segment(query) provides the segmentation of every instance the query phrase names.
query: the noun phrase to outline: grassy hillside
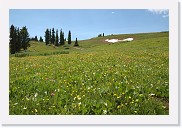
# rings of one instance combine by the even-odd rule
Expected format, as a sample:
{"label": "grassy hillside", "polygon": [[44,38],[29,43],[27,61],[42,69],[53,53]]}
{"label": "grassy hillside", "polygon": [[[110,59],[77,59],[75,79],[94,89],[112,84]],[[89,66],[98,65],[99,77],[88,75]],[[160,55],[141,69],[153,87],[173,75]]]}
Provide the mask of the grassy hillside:
{"label": "grassy hillside", "polygon": [[[133,114],[142,115],[160,115],[169,114],[169,36],[169,32],[162,32],[158,33],[149,33],[133,34],[117,35],[93,38],[88,40],[80,41],[79,42],[80,47],[75,48],[73,45],[69,46],[68,45],[60,47],[46,46],[45,44],[37,42],[31,42],[31,47],[25,52],[31,55],[26,57],[10,57],[10,114],[34,114],[46,115],[49,114],[64,114],[68,115],[72,114],[83,115],[98,115],[102,114],[113,115]],[[128,38],[130,37],[134,38],[134,41],[111,44],[105,42],[104,40],[113,38],[120,39]],[[48,53],[56,53],[53,55]]]}

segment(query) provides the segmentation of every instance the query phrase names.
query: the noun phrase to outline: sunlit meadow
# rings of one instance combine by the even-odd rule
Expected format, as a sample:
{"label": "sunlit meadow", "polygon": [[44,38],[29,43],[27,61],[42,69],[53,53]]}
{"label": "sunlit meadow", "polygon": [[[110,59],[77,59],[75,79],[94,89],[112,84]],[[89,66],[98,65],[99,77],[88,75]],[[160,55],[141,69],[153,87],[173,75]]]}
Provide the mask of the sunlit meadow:
{"label": "sunlit meadow", "polygon": [[[10,66],[9,101],[9,114],[12,115],[164,115],[169,114],[169,32],[162,32],[160,33],[137,34],[129,35],[115,35],[111,36],[94,38],[89,40],[79,41],[80,47],[76,48],[72,46],[65,46],[53,49],[51,46],[45,46],[45,44],[37,42],[30,42],[31,46],[27,52],[28,56],[22,57],[18,57],[10,56],[9,62]],[[133,37],[135,41],[110,44],[103,42],[107,38],[115,38],[122,39],[126,37]],[[48,54],[54,51],[61,51],[61,54]]]}

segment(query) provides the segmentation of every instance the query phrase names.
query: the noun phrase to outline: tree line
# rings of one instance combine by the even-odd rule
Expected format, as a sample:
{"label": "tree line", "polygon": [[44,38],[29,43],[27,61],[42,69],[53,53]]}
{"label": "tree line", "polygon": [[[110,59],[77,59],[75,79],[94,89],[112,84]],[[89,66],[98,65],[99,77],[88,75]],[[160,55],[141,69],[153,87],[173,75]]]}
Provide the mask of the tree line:
{"label": "tree line", "polygon": [[26,27],[27,26],[25,26],[20,29],[13,26],[15,25],[11,25],[10,30],[10,43],[9,41],[10,47],[10,52],[11,54],[15,54],[15,53],[20,51],[21,49],[28,50],[26,49],[30,46],[29,42],[30,40],[28,31]]}
{"label": "tree line", "polygon": [[[60,46],[65,44],[66,38],[64,36],[64,32],[62,30],[61,28],[60,33],[59,33],[57,28],[55,33],[55,29],[54,28],[50,29],[47,28],[45,32],[45,41],[46,45],[47,45],[51,44],[56,46]],[[68,36],[67,40],[69,45],[72,43],[71,38],[71,32],[69,29]],[[74,45],[75,46],[79,46],[78,44],[77,37]]]}
{"label": "tree line", "polygon": [[64,40],[64,31],[63,33],[62,28],[59,35],[58,34],[58,29],[56,30],[56,34],[55,36],[55,31],[53,27],[51,31],[51,29],[46,29],[45,34],[45,41],[46,45],[51,44],[56,45],[54,46],[64,45],[66,40],[65,38]]}
{"label": "tree line", "polygon": [[[29,48],[30,46],[29,42],[32,41],[38,41],[43,42],[43,39],[40,35],[40,39],[38,40],[37,36],[33,37],[34,38],[29,38],[29,35],[27,27],[25,26],[20,29],[18,28],[13,25],[11,25],[10,30],[10,40],[9,44],[10,48],[10,53],[13,54],[14,54],[21,51],[21,49],[26,50],[27,50],[28,46]],[[61,28],[60,33],[58,33],[58,29],[57,28],[56,33],[54,28],[51,29],[46,29],[45,34],[45,44],[47,45],[51,44],[56,46],[60,46],[65,44],[66,38],[64,37],[64,33]],[[68,36],[68,44],[70,45],[72,43],[71,38],[71,32],[69,29]],[[77,39],[77,37],[74,46],[79,46]]]}
{"label": "tree line", "polygon": [[35,41],[44,42],[42,36],[40,36],[39,41],[37,36],[31,38],[30,37],[30,41]]}

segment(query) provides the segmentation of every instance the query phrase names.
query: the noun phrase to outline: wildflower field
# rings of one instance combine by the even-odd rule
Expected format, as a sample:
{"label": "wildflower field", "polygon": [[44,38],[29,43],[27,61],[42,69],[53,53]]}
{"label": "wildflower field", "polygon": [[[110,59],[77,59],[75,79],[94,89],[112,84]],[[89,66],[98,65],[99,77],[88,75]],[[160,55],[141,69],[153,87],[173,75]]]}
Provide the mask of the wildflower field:
{"label": "wildflower field", "polygon": [[[20,57],[10,56],[9,60],[10,70],[9,74],[10,78],[9,83],[9,114],[12,115],[168,115],[169,113],[169,32],[160,32],[158,33],[150,33],[123,35],[115,35],[111,36],[94,38],[78,42],[80,46],[76,48],[72,46],[64,46],[56,48],[52,48],[52,46],[47,46],[43,43],[35,42],[30,43],[31,47],[27,51],[28,56]],[[103,41],[109,37],[110,39],[115,38],[122,39],[126,37],[133,37],[135,41],[110,44]],[[60,54],[49,54],[49,53],[61,51]]]}

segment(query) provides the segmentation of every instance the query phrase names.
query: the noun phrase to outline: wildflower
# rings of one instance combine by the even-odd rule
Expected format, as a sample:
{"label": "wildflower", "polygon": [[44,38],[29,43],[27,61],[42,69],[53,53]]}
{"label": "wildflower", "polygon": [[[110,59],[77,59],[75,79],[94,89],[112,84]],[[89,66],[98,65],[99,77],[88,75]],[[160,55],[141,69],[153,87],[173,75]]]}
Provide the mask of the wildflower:
{"label": "wildflower", "polygon": [[17,103],[13,104],[15,105],[19,104]]}
{"label": "wildflower", "polygon": [[121,96],[117,96],[117,99],[121,98],[119,97]]}
{"label": "wildflower", "polygon": [[144,96],[142,95],[144,94],[139,94],[140,97]]}
{"label": "wildflower", "polygon": [[47,95],[47,91],[43,92]]}
{"label": "wildflower", "polygon": [[74,100],[76,100],[76,97],[74,97]]}
{"label": "wildflower", "polygon": [[131,99],[131,96],[129,96],[129,99]]}
{"label": "wildflower", "polygon": [[26,97],[26,100],[29,101],[30,99]]}
{"label": "wildflower", "polygon": [[156,95],[154,94],[149,94],[150,97],[151,95],[151,97]]}
{"label": "wildflower", "polygon": [[166,107],[167,106],[163,106],[161,107],[165,109]]}
{"label": "wildflower", "polygon": [[107,114],[107,110],[103,110],[103,114]]}
{"label": "wildflower", "polygon": [[36,114],[38,112],[36,108],[35,110]]}
{"label": "wildflower", "polygon": [[114,96],[117,96],[117,94],[114,94]]}
{"label": "wildflower", "polygon": [[107,103],[104,103],[105,106],[107,106]]}
{"label": "wildflower", "polygon": [[80,100],[81,100],[81,98],[78,94],[77,99]]}
{"label": "wildflower", "polygon": [[35,93],[34,97],[37,97],[38,95],[38,93]]}
{"label": "wildflower", "polygon": [[81,102],[79,102],[78,105],[79,107],[81,104]]}
{"label": "wildflower", "polygon": [[28,108],[26,107],[23,108],[24,110]]}
{"label": "wildflower", "polygon": [[56,93],[51,93],[51,96],[54,96],[55,94]]}
{"label": "wildflower", "polygon": [[117,109],[121,108],[120,104],[119,106],[118,104]]}

